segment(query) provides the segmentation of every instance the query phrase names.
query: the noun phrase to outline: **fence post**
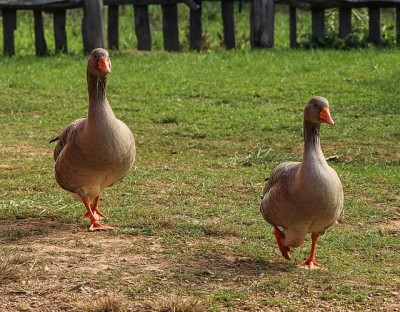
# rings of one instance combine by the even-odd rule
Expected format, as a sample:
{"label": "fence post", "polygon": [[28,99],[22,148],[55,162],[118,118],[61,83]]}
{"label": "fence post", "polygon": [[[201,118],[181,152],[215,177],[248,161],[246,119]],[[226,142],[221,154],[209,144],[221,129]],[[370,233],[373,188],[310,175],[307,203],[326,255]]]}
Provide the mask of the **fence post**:
{"label": "fence post", "polygon": [[53,26],[54,30],[55,46],[55,51],[58,52],[68,53],[67,43],[66,28],[65,30],[66,20],[66,10],[57,10],[53,12]]}
{"label": "fence post", "polygon": [[93,49],[98,48],[104,48],[104,30],[103,15],[102,11],[103,7],[103,0],[83,0],[83,9],[82,32],[84,51],[89,54]]}
{"label": "fence post", "polygon": [[325,36],[325,10],[322,8],[313,8],[311,12],[312,14],[312,36],[314,40],[317,39],[323,39]]}
{"label": "fence post", "polygon": [[234,1],[232,0],[222,0],[221,3],[221,10],[223,22],[224,42],[226,49],[233,49],[236,47],[235,38],[235,33],[234,12]]}
{"label": "fence post", "polygon": [[201,0],[195,0],[195,3],[199,6],[196,10],[192,9],[190,11],[190,40],[189,38],[190,44],[190,49],[200,51],[202,48],[202,13]]}
{"label": "fence post", "polygon": [[374,44],[379,46],[381,34],[380,29],[380,8],[378,7],[370,7],[368,8],[369,18],[369,40]]}
{"label": "fence post", "polygon": [[167,51],[179,51],[179,43],[178,20],[178,13],[177,4],[175,3],[173,4],[168,4],[162,5],[162,10],[163,20],[162,24],[163,26],[163,33],[164,49]]}
{"label": "fence post", "polygon": [[397,46],[400,46],[400,9],[398,6],[396,9],[396,40]]}
{"label": "fence post", "polygon": [[109,6],[108,7],[108,26],[107,28],[108,46],[110,49],[114,49],[118,50],[119,48],[119,6],[117,5],[111,5]]}
{"label": "fence post", "polygon": [[148,5],[134,5],[134,19],[135,31],[137,39],[137,49],[140,50],[150,51],[152,46],[151,37],[150,24],[149,20]]}
{"label": "fence post", "polygon": [[290,37],[290,48],[296,48],[298,47],[297,38],[297,17],[296,7],[291,6],[289,7],[289,11]]}
{"label": "fence post", "polygon": [[33,11],[34,15],[34,22],[35,42],[35,47],[36,55],[39,56],[43,56],[47,54],[48,52],[47,46],[44,35],[43,20],[42,11],[40,10],[35,10]]}
{"label": "fence post", "polygon": [[274,0],[253,0],[253,4],[251,12],[250,21],[250,26],[251,46],[253,47],[270,48],[274,46],[274,25],[275,7]]}
{"label": "fence post", "polygon": [[352,14],[351,8],[340,8],[339,11],[339,37],[343,39],[351,33],[352,28],[352,24],[351,20]]}
{"label": "fence post", "polygon": [[14,33],[16,26],[17,17],[15,9],[3,9],[2,11],[3,33],[3,51],[4,55],[8,55],[10,56],[15,54]]}

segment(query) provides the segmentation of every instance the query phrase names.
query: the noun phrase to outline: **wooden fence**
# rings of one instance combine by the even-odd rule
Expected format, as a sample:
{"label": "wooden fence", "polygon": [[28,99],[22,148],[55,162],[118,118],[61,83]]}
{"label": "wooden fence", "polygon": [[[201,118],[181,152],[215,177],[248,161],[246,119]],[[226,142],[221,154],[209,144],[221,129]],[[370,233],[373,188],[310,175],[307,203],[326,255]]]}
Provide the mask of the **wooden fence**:
{"label": "wooden fence", "polygon": [[[103,5],[108,6],[108,25],[107,29],[108,47],[114,49],[118,49],[118,33],[119,5],[134,5],[134,23],[137,40],[137,49],[142,50],[152,50],[152,41],[150,28],[149,5],[162,5],[162,15],[163,43],[165,51],[179,51],[178,16],[178,3],[184,3],[190,7],[190,49],[197,50],[202,50],[202,0],[62,0],[0,0],[0,8],[2,13],[4,41],[3,51],[6,56],[15,54],[14,33],[16,26],[17,10],[32,10],[34,15],[35,44],[36,54],[40,56],[48,54],[48,50],[44,35],[42,11],[53,13],[53,20],[56,52],[68,52],[66,29],[66,10],[77,8],[83,8],[82,32],[84,51],[88,52],[97,47],[104,47]],[[274,2],[270,0],[253,0],[252,21],[252,42],[254,46],[272,47],[273,42],[266,37],[266,26],[263,22],[265,15],[259,8],[266,8],[265,2],[273,9]],[[225,48],[230,49],[235,48],[234,0],[221,0],[220,2]]]}
{"label": "wooden fence", "polygon": [[380,8],[396,8],[396,41],[398,46],[400,43],[400,0],[279,0],[280,3],[284,3],[290,7],[289,13],[290,17],[290,46],[296,48],[297,44],[296,9],[311,10],[312,18],[312,37],[317,39],[325,37],[325,9],[336,8],[339,10],[339,28],[338,33],[340,38],[344,38],[350,34],[352,30],[352,23],[351,19],[352,15],[351,10],[354,8],[368,8],[369,21],[369,39],[374,45],[379,45],[381,41]]}
{"label": "wooden fence", "polygon": [[[3,31],[3,54],[8,55],[15,55],[14,32],[16,28],[17,10],[32,10],[34,15],[35,46],[36,54],[40,56],[48,54],[48,50],[44,35],[42,11],[53,13],[53,22],[56,52],[68,52],[66,29],[66,11],[70,9],[81,8],[83,12],[82,28],[83,48],[85,52],[90,52],[94,47],[106,47],[104,30],[103,5],[108,6],[108,23],[107,28],[108,48],[119,49],[119,5],[134,5],[134,27],[137,40],[137,50],[152,50],[152,40],[150,28],[149,5],[161,5],[162,14],[163,43],[165,51],[178,51],[180,46],[179,42],[178,21],[178,3],[184,3],[190,8],[189,37],[189,47],[193,50],[202,50],[202,0],[0,0],[0,8],[2,13]],[[343,38],[351,33],[351,8],[368,7],[369,11],[369,25],[370,39],[374,44],[379,44],[381,36],[380,29],[380,7],[395,7],[397,12],[396,25],[397,42],[400,43],[400,0],[270,0],[246,0],[251,2],[250,25],[250,39],[252,47],[269,48],[274,47],[274,31],[275,3],[280,3],[290,7],[290,47],[297,47],[296,9],[311,10],[312,18],[312,35],[317,38],[325,37],[325,17],[324,10],[328,8],[339,8],[339,36]],[[234,0],[213,0],[220,3],[224,42],[226,49],[232,49],[236,47],[235,36]]]}

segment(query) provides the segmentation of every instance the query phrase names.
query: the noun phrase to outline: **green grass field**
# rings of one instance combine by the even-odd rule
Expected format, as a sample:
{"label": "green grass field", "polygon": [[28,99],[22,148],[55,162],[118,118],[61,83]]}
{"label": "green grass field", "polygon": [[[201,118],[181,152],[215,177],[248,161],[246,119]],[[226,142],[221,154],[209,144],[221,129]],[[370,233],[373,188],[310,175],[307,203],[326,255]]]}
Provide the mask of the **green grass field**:
{"label": "green grass field", "polygon": [[[87,114],[86,57],[77,53],[36,59],[31,53],[10,58],[0,57],[0,156],[0,310],[5,311],[228,311],[395,311],[399,310],[400,260],[399,252],[400,212],[400,170],[399,89],[400,55],[397,49],[374,49],[346,51],[321,50],[311,51],[278,48],[271,50],[214,51],[199,53],[110,53],[113,69],[108,81],[108,97],[116,115],[133,130],[137,144],[137,159],[134,170],[121,181],[103,192],[100,205],[116,228],[113,232],[87,233],[88,222],[80,219],[84,211],[83,205],[69,197],[57,184],[53,176],[52,144],[47,143],[71,121]],[[338,155],[330,165],[336,169],[344,186],[345,198],[344,215],[318,243],[317,258],[330,270],[314,272],[300,270],[295,267],[309,253],[310,239],[293,253],[293,260],[287,261],[279,253],[270,227],[262,218],[258,208],[264,180],[276,165],[287,160],[300,160],[302,153],[302,108],[313,95],[325,96],[331,102],[331,113],[336,125],[322,127],[322,147],[326,157]]]}

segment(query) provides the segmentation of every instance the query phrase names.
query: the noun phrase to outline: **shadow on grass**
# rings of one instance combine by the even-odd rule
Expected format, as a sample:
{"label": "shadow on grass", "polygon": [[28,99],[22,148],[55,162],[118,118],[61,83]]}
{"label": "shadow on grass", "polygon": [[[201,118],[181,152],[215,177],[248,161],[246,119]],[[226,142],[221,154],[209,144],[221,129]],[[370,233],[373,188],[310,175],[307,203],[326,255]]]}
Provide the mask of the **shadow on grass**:
{"label": "shadow on grass", "polygon": [[232,255],[226,256],[216,254],[207,256],[205,256],[199,253],[193,255],[194,260],[192,260],[187,263],[183,263],[172,270],[177,270],[181,276],[185,276],[208,280],[229,280],[236,281],[252,279],[262,276],[287,272],[291,272],[292,268],[289,262],[277,260],[277,262],[254,259],[246,257]]}
{"label": "shadow on grass", "polygon": [[62,223],[57,220],[53,218],[27,218],[25,219],[12,219],[4,220],[0,221],[0,241],[11,242],[17,242],[27,238],[38,237],[36,238],[44,237],[52,233],[61,232],[68,230],[73,231],[76,227]]}
{"label": "shadow on grass", "polygon": [[[151,263],[158,263],[165,271],[166,275],[172,277],[172,280],[187,280],[195,283],[202,282],[220,283],[221,281],[236,282],[253,280],[261,277],[289,272],[293,270],[291,263],[278,258],[268,259],[257,259],[250,257],[237,255],[230,247],[219,250],[206,250],[196,248],[196,240],[193,241],[194,249],[188,249],[179,256],[179,260],[175,261],[169,249],[164,246],[156,247],[160,244],[150,245],[159,240],[159,236],[140,233],[136,233],[132,239],[132,233],[124,233],[124,228],[110,233],[90,233],[82,225],[66,224],[52,218],[29,218],[23,219],[1,220],[0,225],[0,242],[8,246],[32,243],[37,243],[45,249],[49,239],[61,239],[60,243],[72,239],[79,240],[94,239],[101,247],[100,254],[107,255],[107,246],[113,244],[114,248],[104,261],[119,257],[122,251],[117,246],[143,246],[133,252],[131,256],[139,256],[143,258],[153,257]],[[217,240],[210,240],[209,244],[224,246]],[[78,252],[80,247],[76,245],[74,249]],[[88,248],[94,248],[98,245],[93,247],[89,243]],[[185,243],[181,241],[177,244]],[[169,247],[174,249],[174,245]]]}

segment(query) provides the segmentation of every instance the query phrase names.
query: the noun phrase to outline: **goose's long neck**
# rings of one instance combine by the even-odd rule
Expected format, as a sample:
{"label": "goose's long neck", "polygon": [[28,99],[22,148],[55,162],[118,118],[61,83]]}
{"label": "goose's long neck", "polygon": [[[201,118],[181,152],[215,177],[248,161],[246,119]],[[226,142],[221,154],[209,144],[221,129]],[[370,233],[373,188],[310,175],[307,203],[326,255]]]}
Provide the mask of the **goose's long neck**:
{"label": "goose's long neck", "polygon": [[109,104],[106,96],[106,92],[107,78],[105,77],[93,75],[87,72],[87,80],[89,100],[89,106],[88,117],[89,121],[92,120],[96,120],[109,117],[115,117],[115,116]]}
{"label": "goose's long neck", "polygon": [[312,123],[304,120],[304,147],[303,158],[305,161],[309,160],[314,161],[319,160],[322,162],[326,162],[320,145],[320,124],[316,123]]}

